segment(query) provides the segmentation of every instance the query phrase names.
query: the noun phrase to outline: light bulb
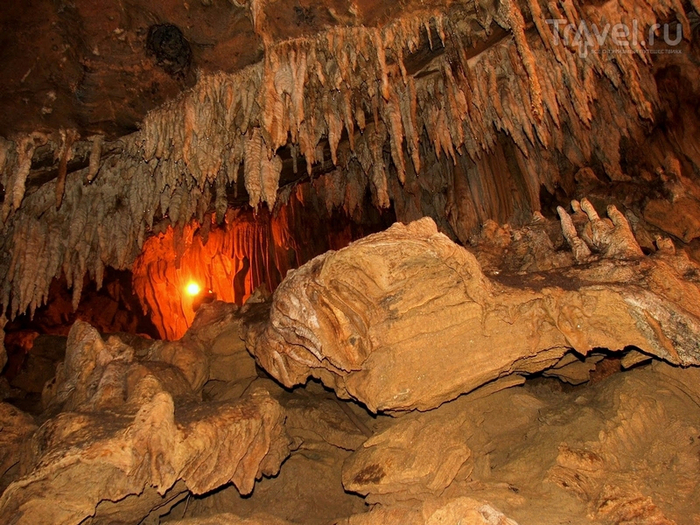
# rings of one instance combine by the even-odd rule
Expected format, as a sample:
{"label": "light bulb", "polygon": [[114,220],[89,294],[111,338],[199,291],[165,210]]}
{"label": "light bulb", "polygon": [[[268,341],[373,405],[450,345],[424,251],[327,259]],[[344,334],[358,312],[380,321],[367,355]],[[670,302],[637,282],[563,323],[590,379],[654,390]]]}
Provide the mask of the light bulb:
{"label": "light bulb", "polygon": [[192,282],[188,283],[185,289],[186,293],[191,296],[195,296],[199,294],[200,292],[200,286],[195,282]]}

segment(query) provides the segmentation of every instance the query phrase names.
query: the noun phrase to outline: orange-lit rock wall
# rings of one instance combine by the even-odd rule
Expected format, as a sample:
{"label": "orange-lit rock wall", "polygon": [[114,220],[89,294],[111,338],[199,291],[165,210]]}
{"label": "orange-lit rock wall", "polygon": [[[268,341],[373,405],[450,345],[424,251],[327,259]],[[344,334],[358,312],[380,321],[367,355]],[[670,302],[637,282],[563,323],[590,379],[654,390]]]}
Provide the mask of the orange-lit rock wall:
{"label": "orange-lit rock wall", "polygon": [[[263,206],[256,215],[250,210],[229,210],[222,224],[218,226],[213,215],[207,215],[202,225],[195,221],[180,228],[169,226],[162,232],[149,238],[133,267],[134,290],[162,337],[168,339],[176,339],[182,336],[194,319],[197,304],[210,290],[217,300],[241,304],[263,283],[272,291],[277,287],[289,270],[328,250],[340,249],[356,239],[385,227],[392,219],[388,213],[371,212],[353,221],[342,212],[328,210],[309,183],[297,186],[290,196],[287,203],[277,207],[272,214]],[[201,294],[193,297],[184,290],[191,281],[201,286]]]}

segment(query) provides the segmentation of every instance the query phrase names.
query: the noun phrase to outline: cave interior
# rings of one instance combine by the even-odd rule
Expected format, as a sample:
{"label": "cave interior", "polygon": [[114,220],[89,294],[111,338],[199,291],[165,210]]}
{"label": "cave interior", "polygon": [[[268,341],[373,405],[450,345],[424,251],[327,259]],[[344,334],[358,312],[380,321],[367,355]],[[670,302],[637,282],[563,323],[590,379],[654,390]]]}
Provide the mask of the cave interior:
{"label": "cave interior", "polygon": [[0,6],[0,367],[0,524],[513,525],[597,524],[700,525],[700,0],[160,0],[29,0]]}

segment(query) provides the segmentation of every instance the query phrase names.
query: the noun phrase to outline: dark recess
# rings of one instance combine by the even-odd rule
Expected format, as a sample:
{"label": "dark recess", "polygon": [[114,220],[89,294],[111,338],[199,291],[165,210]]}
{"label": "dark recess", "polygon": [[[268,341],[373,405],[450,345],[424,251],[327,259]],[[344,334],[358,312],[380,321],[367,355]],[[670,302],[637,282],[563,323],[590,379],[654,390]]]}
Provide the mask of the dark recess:
{"label": "dark recess", "polygon": [[172,24],[158,24],[150,27],[148,33],[146,47],[148,52],[156,58],[157,64],[169,74],[180,79],[184,78],[187,74],[190,67],[192,56],[192,51],[189,43],[179,28]]}

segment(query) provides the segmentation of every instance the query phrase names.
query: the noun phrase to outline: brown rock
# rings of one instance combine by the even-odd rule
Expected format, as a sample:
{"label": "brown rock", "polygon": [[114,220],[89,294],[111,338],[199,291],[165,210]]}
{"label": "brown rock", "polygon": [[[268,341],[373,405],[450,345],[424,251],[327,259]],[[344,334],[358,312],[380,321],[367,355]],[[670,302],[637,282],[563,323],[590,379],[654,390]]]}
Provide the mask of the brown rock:
{"label": "brown rock", "polygon": [[450,499],[445,498],[424,500],[421,504],[412,506],[402,506],[385,508],[379,507],[366,514],[358,515],[339,522],[339,525],[435,525],[449,523],[457,523],[467,525],[518,525],[515,521],[509,518],[488,503],[465,497]]}
{"label": "brown rock", "polygon": [[370,419],[366,412],[353,409],[348,402],[341,401],[323,391],[319,392],[309,388],[310,393],[302,393],[292,396],[284,396],[280,400],[284,407],[287,414],[286,426],[289,436],[307,445],[314,443],[322,443],[350,451],[355,450],[360,447],[372,434]]}
{"label": "brown rock", "polygon": [[237,305],[218,301],[210,303],[201,305],[191,326],[181,339],[174,341],[159,341],[152,344],[148,353],[148,359],[169,363],[179,369],[187,379],[193,391],[198,392],[209,380],[233,383],[257,377],[255,362],[246,349],[242,336],[242,326],[244,315]]}
{"label": "brown rock", "polygon": [[[574,418],[562,431],[555,464],[548,472],[547,479],[587,503],[590,518],[607,523],[626,523],[670,524],[684,522],[681,518],[696,514],[697,503],[692,495],[699,489],[695,472],[699,465],[697,436],[700,420],[697,404],[699,370],[695,369],[685,370],[657,362],[653,366],[631,373],[619,374],[611,381],[602,384],[585,404],[598,407],[604,416],[595,418],[587,424]],[[541,435],[549,433],[544,427]],[[586,417],[582,411],[579,417]]]}
{"label": "brown rock", "polygon": [[0,492],[4,490],[9,483],[16,475],[11,475],[10,470],[20,463],[20,450],[22,445],[37,428],[33,418],[9,404],[0,402]]}
{"label": "brown rock", "polygon": [[[470,422],[458,417],[446,418],[443,411],[434,411],[427,414],[413,414],[402,417],[397,423],[385,431],[371,437],[345,462],[343,469],[343,483],[346,490],[364,495],[380,496],[389,494],[399,497],[407,498],[419,493],[439,494],[452,483],[460,470],[467,474],[471,472],[471,452],[466,440],[470,432]],[[373,498],[368,498],[369,503],[374,502]]]}
{"label": "brown rock", "polygon": [[[251,493],[256,477],[275,474],[288,452],[283,426],[284,415],[280,406],[265,393],[252,393],[236,403],[207,406],[184,407],[176,412],[170,394],[159,392],[134,415],[102,412],[85,413],[65,412],[44,424],[33,437],[31,460],[22,465],[24,476],[9,486],[0,500],[0,523],[77,523],[94,514],[97,504],[104,499],[117,501],[129,495],[138,495],[148,486],[153,486],[163,496],[179,479],[185,483],[183,489],[200,494],[232,482],[243,495]],[[131,505],[131,518],[122,514],[121,519],[138,521],[149,513],[154,504],[146,499],[141,506]]]}
{"label": "brown rock", "polygon": [[268,514],[257,514],[248,518],[244,518],[228,513],[223,513],[212,516],[187,519],[171,522],[174,525],[292,525],[288,521],[280,519]]}
{"label": "brown rock", "polygon": [[87,517],[103,515],[107,521],[137,522],[159,507],[164,514],[187,491],[199,495],[231,482],[242,494],[250,494],[257,477],[276,474],[290,449],[283,425],[285,416],[282,407],[262,388],[249,388],[244,397],[230,403],[198,403],[188,382],[177,367],[159,361],[135,360],[133,349],[112,336],[105,342],[92,326],[77,321],[69,335],[65,362],[60,365],[56,380],[47,386],[44,393],[49,418],[34,435],[21,465],[21,477],[7,488],[0,501],[0,523],[78,523]]}
{"label": "brown rock", "polygon": [[590,355],[587,359],[582,359],[574,354],[566,354],[557,364],[543,372],[543,377],[556,377],[565,382],[575,385],[583,384],[591,379],[591,374],[596,368],[596,364],[604,359],[602,355]]}
{"label": "brown rock", "polygon": [[65,361],[57,366],[56,377],[45,385],[42,395],[44,406],[53,414],[61,410],[90,410],[128,406],[133,412],[159,392],[168,392],[173,398],[191,400],[195,398],[187,381],[179,369],[162,362],[154,361],[139,361],[135,359],[133,349],[116,337],[111,337],[105,342],[94,328],[78,320],[69,333]]}
{"label": "brown rock", "polygon": [[667,198],[663,199],[651,199],[646,205],[643,212],[645,220],[659,229],[680,239],[685,243],[689,243],[700,236],[700,187],[692,180],[683,175],[680,162],[676,158],[667,157],[664,163],[664,167],[661,171],[661,175],[664,185],[664,192]]}
{"label": "brown rock", "polygon": [[[608,209],[611,220],[599,218],[588,202],[585,207],[592,226],[582,241],[571,225],[567,235],[571,242],[583,242],[589,237],[595,249],[611,259],[587,256],[587,266],[554,269],[547,273],[513,276],[508,287],[486,278],[474,256],[439,233],[433,221],[428,218],[406,225],[396,224],[384,232],[364,238],[339,251],[321,255],[290,274],[274,294],[269,323],[253,326],[248,334],[248,346],[264,368],[287,386],[305,382],[309,376],[317,377],[343,397],[351,397],[364,403],[371,411],[429,409],[506,374],[538,372],[554,365],[570,348],[584,355],[595,348],[621,349],[631,345],[676,364],[700,364],[700,347],[694,334],[700,329],[700,269],[686,258],[673,256],[644,257],[639,249],[632,246],[633,236],[625,219],[613,206]],[[569,216],[562,210],[562,223]]]}
{"label": "brown rock", "polygon": [[152,360],[167,363],[175,367],[184,375],[193,391],[199,391],[209,378],[209,363],[203,347],[195,341],[183,338],[177,341],[158,341],[151,347],[148,357]]}
{"label": "brown rock", "polygon": [[[188,508],[191,516],[204,516],[214,512],[227,513],[244,518],[253,517],[261,510],[291,522],[313,525],[325,525],[339,518],[362,512],[367,508],[362,498],[344,491],[341,476],[342,465],[354,449],[361,445],[367,438],[352,421],[336,399],[331,399],[327,391],[313,383],[306,388],[288,392],[273,384],[270,380],[258,379],[255,384],[267,389],[282,405],[287,415],[285,429],[292,442],[293,451],[277,475],[271,479],[264,479],[258,483],[252,496],[244,498],[234,489],[229,488],[217,491],[208,497],[191,501]],[[364,421],[371,418],[365,413]]]}
{"label": "brown rock", "polygon": [[242,498],[235,489],[226,489],[218,491],[210,497],[191,502],[189,508],[190,516],[205,516],[214,513],[226,512],[242,518],[254,518],[257,512],[263,511],[283,520],[308,525],[324,525],[335,522],[339,518],[365,512],[367,507],[361,498],[344,492],[340,477],[341,465],[350,453],[332,446],[314,446],[296,451],[285,462],[278,475],[271,479],[264,479],[257,484],[253,495],[249,498]]}
{"label": "brown rock", "polygon": [[667,233],[673,235],[687,244],[700,236],[700,204],[697,200],[684,196],[673,202],[667,200],[661,199],[650,200],[644,210],[644,217],[647,222]]}
{"label": "brown rock", "polygon": [[257,376],[255,361],[246,348],[242,335],[242,330],[239,322],[235,322],[233,326],[218,336],[213,342],[209,350],[209,356],[210,366],[209,379],[213,380],[233,382]]}
{"label": "brown rock", "polygon": [[20,372],[10,381],[10,385],[13,387],[29,393],[42,393],[45,383],[54,377],[56,372],[57,363],[48,359],[30,353],[27,357]]}

